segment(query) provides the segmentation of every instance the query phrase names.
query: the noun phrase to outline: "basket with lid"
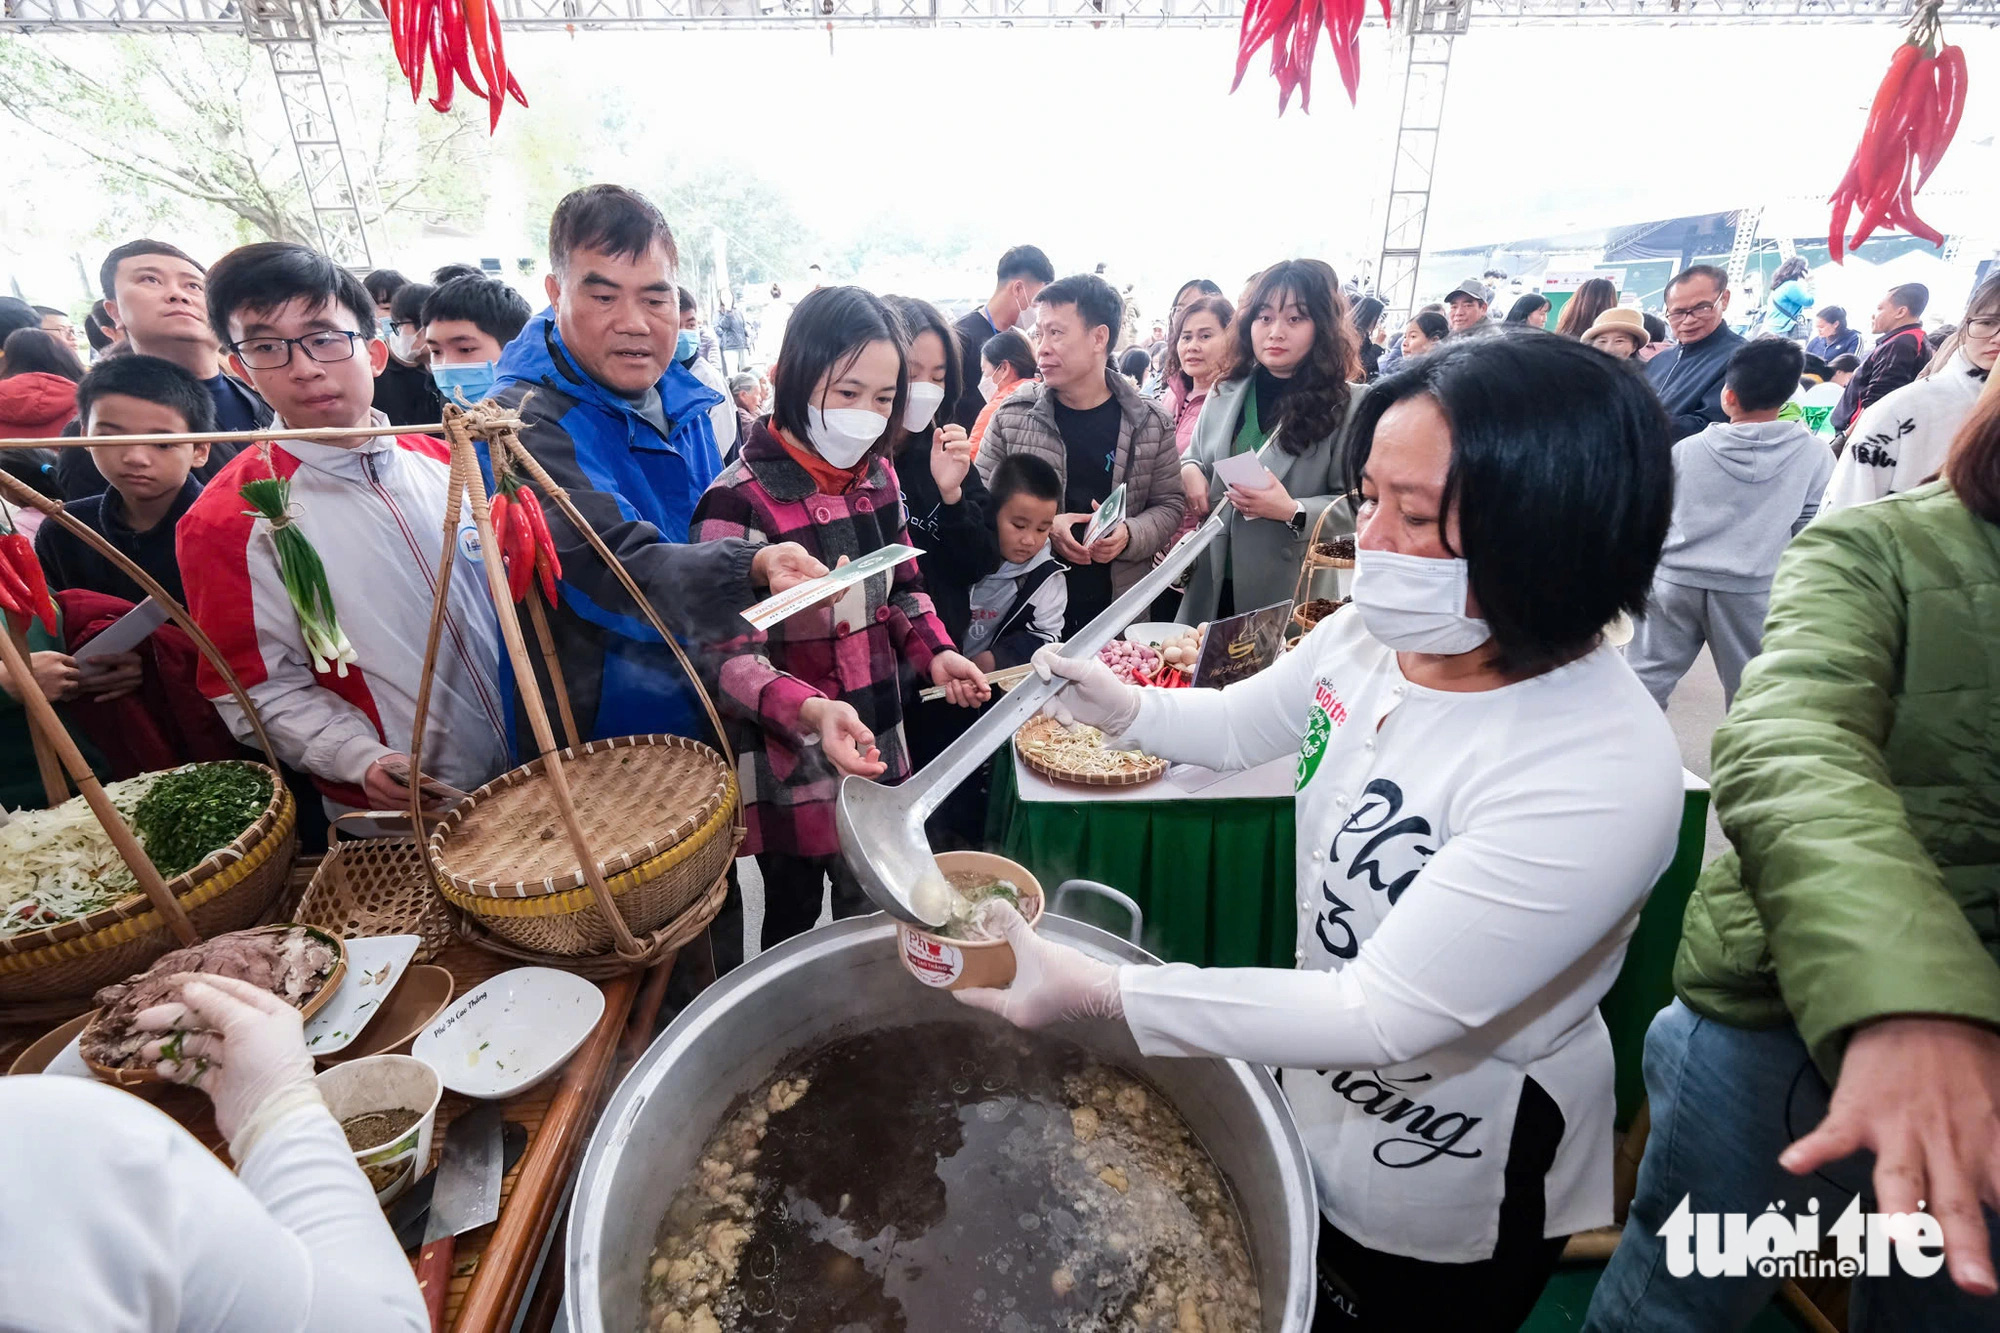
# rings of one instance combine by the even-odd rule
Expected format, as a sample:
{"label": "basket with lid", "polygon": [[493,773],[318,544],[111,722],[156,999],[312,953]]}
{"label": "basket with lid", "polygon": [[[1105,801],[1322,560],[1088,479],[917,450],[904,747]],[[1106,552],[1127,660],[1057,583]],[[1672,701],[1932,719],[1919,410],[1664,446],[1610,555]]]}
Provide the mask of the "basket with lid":
{"label": "basket with lid", "polygon": [[[460,914],[462,931],[477,943],[513,957],[601,971],[647,966],[699,934],[722,904],[724,880],[743,835],[739,790],[719,717],[702,681],[646,596],[559,487],[519,443],[517,418],[487,403],[466,412],[447,406],[446,431],[452,446],[451,516],[463,493],[481,533],[480,553],[517,680],[544,678],[558,717],[552,721],[539,689],[522,690],[522,701],[540,755],[478,788],[437,824],[419,845],[439,893]],[[573,717],[539,588],[529,587],[524,604],[540,650],[542,672],[537,674],[496,550],[491,513],[474,440],[485,443],[499,477],[519,475],[584,538],[678,660],[703,704],[723,751],[684,737],[655,734],[584,740]],[[442,603],[434,611],[418,708],[418,736],[439,643]],[[447,540],[441,587],[457,544]]]}

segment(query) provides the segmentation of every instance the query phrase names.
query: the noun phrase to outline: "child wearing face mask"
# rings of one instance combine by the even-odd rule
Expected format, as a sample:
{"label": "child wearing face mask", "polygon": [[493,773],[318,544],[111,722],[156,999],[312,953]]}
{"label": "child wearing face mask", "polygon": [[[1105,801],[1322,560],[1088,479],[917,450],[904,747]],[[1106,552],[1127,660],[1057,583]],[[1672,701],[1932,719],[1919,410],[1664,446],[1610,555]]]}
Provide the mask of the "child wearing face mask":
{"label": "child wearing face mask", "polygon": [[424,343],[422,312],[425,301],[437,288],[424,283],[406,283],[392,296],[386,339],[390,354],[381,372],[376,375],[372,406],[387,417],[390,425],[403,426],[437,423],[442,417],[442,398],[430,375]]}
{"label": "child wearing face mask", "polygon": [[[839,855],[834,804],[840,778],[850,773],[894,783],[912,771],[902,723],[905,671],[943,688],[952,703],[973,708],[990,697],[981,671],[957,651],[924,590],[915,561],[905,561],[771,627],[767,636],[727,644],[711,658],[711,679],[737,751],[748,830],[745,852],[756,855],[764,883],[763,948],[810,928],[818,918],[829,874],[836,918],[871,910],[864,893]],[[692,523],[692,541],[744,536],[798,544],[830,567],[909,540],[897,478],[888,461],[892,422],[904,422],[910,399],[902,322],[883,301],[857,287],[830,287],[812,291],[793,311],[772,376],[772,409],[699,502]]]}

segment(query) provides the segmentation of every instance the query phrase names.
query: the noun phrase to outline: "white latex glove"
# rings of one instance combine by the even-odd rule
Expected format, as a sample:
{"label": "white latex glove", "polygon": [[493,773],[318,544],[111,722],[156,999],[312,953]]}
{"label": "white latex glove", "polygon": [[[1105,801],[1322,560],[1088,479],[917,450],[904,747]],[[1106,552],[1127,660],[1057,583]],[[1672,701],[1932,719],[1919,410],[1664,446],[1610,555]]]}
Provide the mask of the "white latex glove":
{"label": "white latex glove", "polygon": [[178,975],[180,999],[148,1008],[135,1017],[135,1027],[169,1034],[143,1048],[164,1078],[199,1087],[213,1102],[217,1126],[228,1139],[231,1158],[241,1163],[264,1130],[300,1106],[323,1104],[313,1081],[314,1066],[303,1039],[303,1022],[297,1009],[261,987],[228,976],[190,973]]}
{"label": "white latex glove", "polygon": [[1124,1012],[1117,968],[1039,936],[1010,904],[998,901],[982,908],[982,923],[1000,926],[1014,954],[1017,972],[1008,988],[972,988],[951,992],[961,1003],[991,1012],[1021,1028],[1038,1029],[1057,1022],[1094,1018],[1122,1019]]}
{"label": "white latex glove", "polygon": [[1046,644],[1033,655],[1032,665],[1045,682],[1059,677],[1071,683],[1048,702],[1045,710],[1065,725],[1081,724],[1096,727],[1108,737],[1122,736],[1137,720],[1142,696],[1139,687],[1123,683],[1098,659],[1079,660],[1062,656],[1060,644]]}

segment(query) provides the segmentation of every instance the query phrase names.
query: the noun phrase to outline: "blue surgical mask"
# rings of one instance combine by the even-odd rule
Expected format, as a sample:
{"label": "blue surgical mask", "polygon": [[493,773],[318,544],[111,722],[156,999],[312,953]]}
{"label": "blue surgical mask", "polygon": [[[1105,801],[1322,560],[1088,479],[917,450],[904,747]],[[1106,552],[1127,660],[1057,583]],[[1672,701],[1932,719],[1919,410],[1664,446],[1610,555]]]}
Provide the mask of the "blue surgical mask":
{"label": "blue surgical mask", "polygon": [[433,363],[430,369],[434,382],[444,397],[449,401],[465,406],[481,401],[491,395],[496,376],[496,361],[449,365]]}
{"label": "blue surgical mask", "polygon": [[379,316],[378,321],[378,337],[386,342],[394,336],[394,324],[391,316]]}
{"label": "blue surgical mask", "polygon": [[678,332],[674,359],[679,362],[689,362],[699,352],[700,338],[698,330],[683,329]]}

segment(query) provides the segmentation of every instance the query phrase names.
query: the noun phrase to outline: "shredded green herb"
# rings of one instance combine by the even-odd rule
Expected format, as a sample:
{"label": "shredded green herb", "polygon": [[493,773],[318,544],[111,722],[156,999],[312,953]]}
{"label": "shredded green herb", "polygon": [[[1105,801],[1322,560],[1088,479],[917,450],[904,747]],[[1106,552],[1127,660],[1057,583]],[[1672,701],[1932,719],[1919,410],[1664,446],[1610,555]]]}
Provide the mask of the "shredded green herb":
{"label": "shredded green herb", "polygon": [[273,794],[269,774],[238,763],[210,763],[190,766],[160,776],[135,809],[134,820],[148,855],[166,879],[188,871],[211,853],[231,843],[263,813]]}

